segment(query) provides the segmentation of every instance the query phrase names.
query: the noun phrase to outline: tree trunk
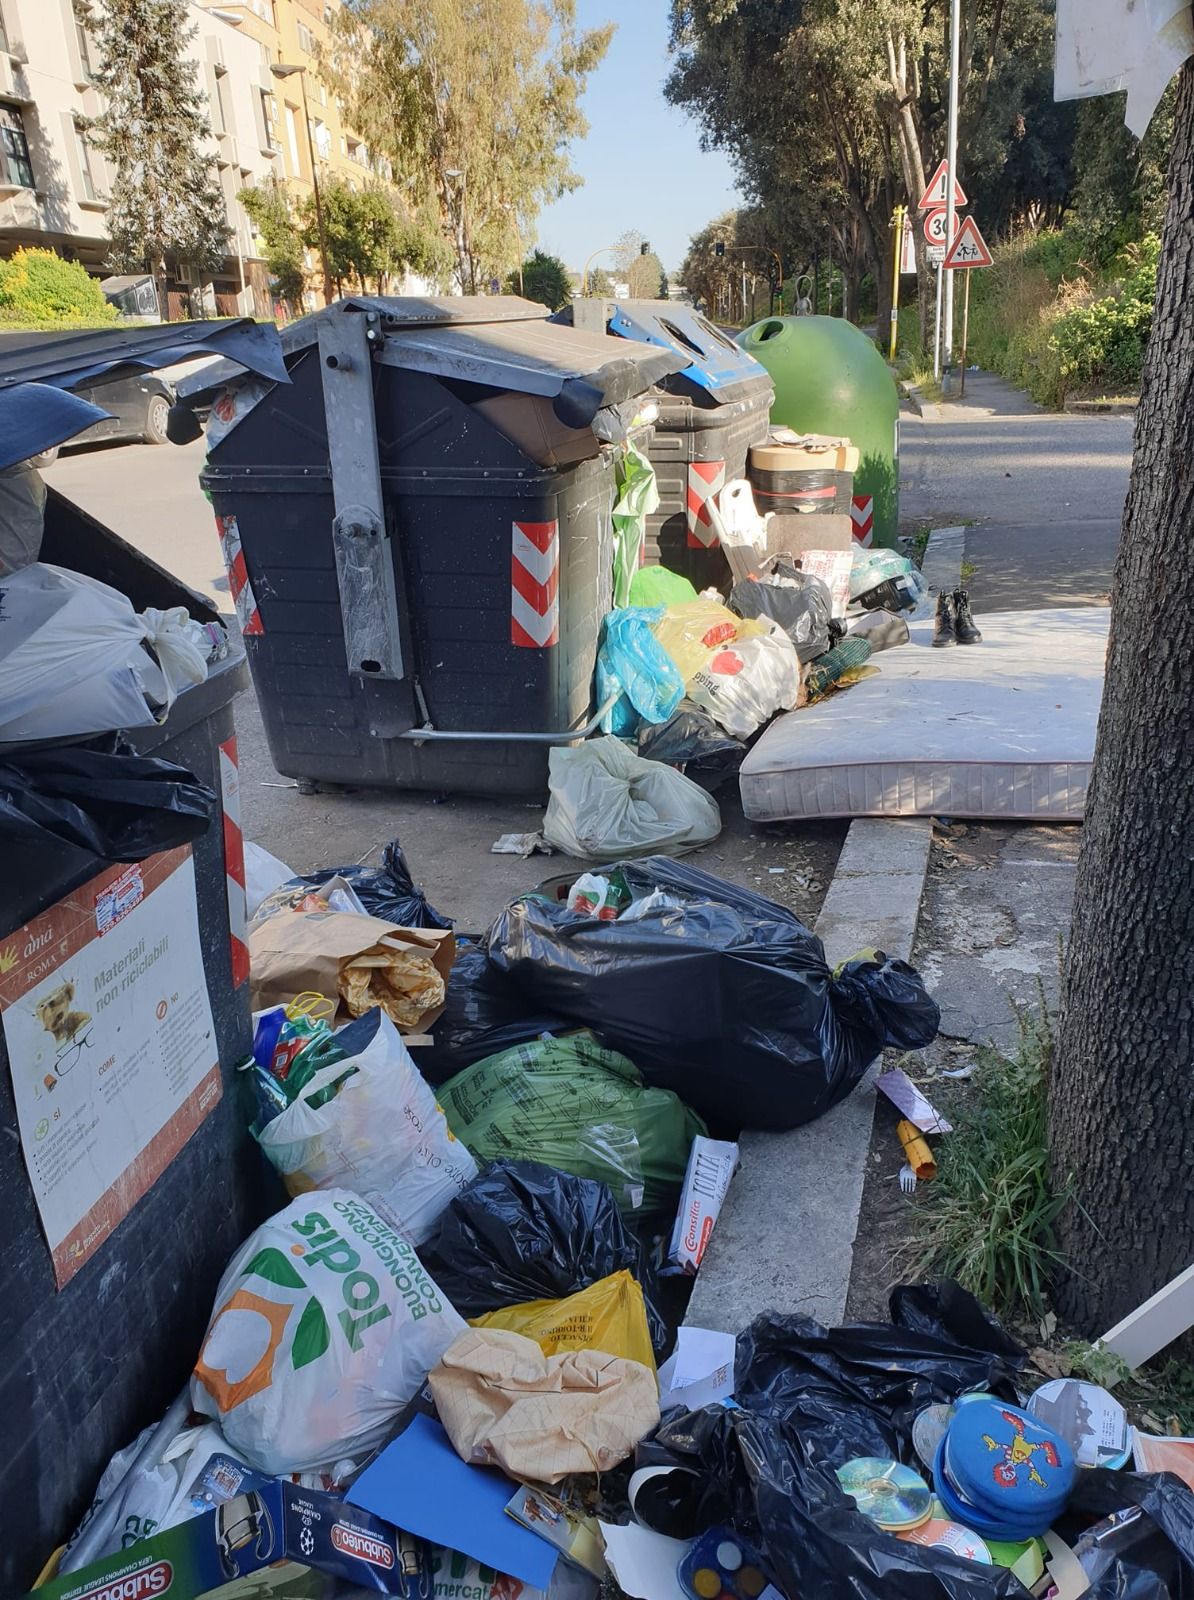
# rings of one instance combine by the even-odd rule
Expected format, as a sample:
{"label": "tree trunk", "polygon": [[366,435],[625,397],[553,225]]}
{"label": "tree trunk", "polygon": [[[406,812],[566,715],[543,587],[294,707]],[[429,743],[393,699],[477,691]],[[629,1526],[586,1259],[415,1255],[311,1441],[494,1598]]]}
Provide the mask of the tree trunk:
{"label": "tree trunk", "polygon": [[1156,308],[1137,414],[1132,475],[1115,575],[1106,682],[1080,860],[1050,1108],[1053,1177],[1057,1186],[1072,1182],[1074,1199],[1061,1220],[1061,1244],[1072,1267],[1059,1289],[1058,1307],[1092,1337],[1101,1333],[1194,1261],[1194,1097],[1191,1084],[1194,1043],[1194,565],[1194,479],[1188,456],[1194,429],[1194,63],[1186,63],[1178,87]]}

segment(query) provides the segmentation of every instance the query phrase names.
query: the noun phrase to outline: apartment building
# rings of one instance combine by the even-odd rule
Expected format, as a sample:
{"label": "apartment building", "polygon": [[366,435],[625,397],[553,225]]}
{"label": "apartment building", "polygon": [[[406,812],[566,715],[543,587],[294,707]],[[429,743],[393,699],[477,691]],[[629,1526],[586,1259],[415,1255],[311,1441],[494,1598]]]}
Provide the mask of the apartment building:
{"label": "apartment building", "polygon": [[[188,47],[208,102],[211,131],[209,154],[217,170],[230,230],[229,253],[218,272],[202,276],[178,263],[168,283],[172,315],[274,314],[260,242],[236,195],[244,186],[277,178],[286,182],[297,199],[311,194],[314,182],[338,177],[357,188],[372,177],[391,175],[342,120],[339,106],[319,75],[318,54],[340,0],[191,0],[187,10],[198,31]],[[103,158],[88,143],[84,124],[101,109],[92,80],[93,45],[69,0],[0,0],[0,257],[24,246],[44,246],[79,261],[99,277],[108,273],[104,215],[109,174]],[[310,307],[323,302],[317,256],[308,255]]]}

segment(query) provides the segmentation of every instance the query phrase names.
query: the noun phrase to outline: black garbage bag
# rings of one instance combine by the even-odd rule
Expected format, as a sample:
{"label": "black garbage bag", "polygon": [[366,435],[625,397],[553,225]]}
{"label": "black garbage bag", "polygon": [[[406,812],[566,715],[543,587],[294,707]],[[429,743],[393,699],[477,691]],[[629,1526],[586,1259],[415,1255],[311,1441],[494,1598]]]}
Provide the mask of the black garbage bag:
{"label": "black garbage bag", "polygon": [[523,896],[504,910],[487,935],[488,961],[517,985],[527,1006],[591,1028],[611,1047],[633,1059],[649,1083],[675,1091],[720,1133],[746,1128],[784,1130],[812,1120],[847,1095],[887,1045],[914,1048],[928,1044],[937,1033],[940,1013],[913,968],[881,957],[854,961],[835,980],[820,941],[790,910],[683,863],[659,856],[621,864],[636,899],[658,888],[681,904],[612,923],[582,916],[540,895]]}
{"label": "black garbage bag", "polygon": [[850,1324],[829,1330],[808,1317],[771,1312],[758,1317],[737,1339],[734,1397],[742,1407],[776,1418],[807,1445],[817,1461],[835,1468],[860,1455],[902,1460],[923,1471],[912,1445],[912,1424],[917,1414],[931,1403],[947,1403],[966,1391],[992,1392],[1016,1403],[1016,1379],[1025,1364],[1025,1354],[963,1288],[950,1284],[895,1288],[890,1298],[891,1324]]}
{"label": "black garbage bag", "polygon": [[7,849],[27,850],[49,845],[66,845],[88,852],[100,862],[138,862],[157,852],[188,843],[205,833],[217,808],[217,796],[189,770],[160,758],[136,755],[124,741],[111,740],[111,748],[68,746],[25,750],[0,762],[0,839]]}
{"label": "black garbage bag", "polygon": [[1085,1600],[1189,1600],[1194,1594],[1194,1492],[1173,1474],[1139,1474],[1091,1468],[1080,1472],[1067,1515],[1058,1530],[1070,1545],[1091,1582]]}
{"label": "black garbage bag", "polygon": [[829,650],[832,601],[828,587],[822,580],[801,570],[791,558],[780,557],[775,564],[770,575],[788,580],[781,584],[748,578],[734,583],[727,601],[728,608],[743,618],[766,617],[776,622],[789,636],[803,665]]}
{"label": "black garbage bag", "polygon": [[707,712],[688,699],[683,699],[671,717],[662,724],[643,723],[638,736],[638,752],[642,757],[683,768],[685,775],[712,793],[738,772],[747,753],[747,744],[725,733]]}
{"label": "black garbage bag", "polygon": [[628,1270],[643,1290],[653,1348],[659,1360],[669,1352],[674,1335],[655,1305],[655,1284],[640,1245],[626,1227],[608,1185],[535,1162],[503,1161],[494,1163],[467,1186],[440,1215],[430,1237],[419,1248],[420,1260],[460,1314],[467,1319],[501,1308],[540,1299],[560,1299],[577,1292],[618,1271]]}
{"label": "black garbage bag", "polygon": [[451,929],[453,924],[432,907],[423,893],[415,885],[399,841],[396,837],[385,846],[378,866],[353,864],[326,868],[292,878],[275,891],[275,895],[284,895],[288,892],[317,888],[334,877],[340,877],[349,883],[366,911],[376,917],[406,928]]}
{"label": "black garbage bag", "polygon": [[431,1030],[433,1044],[419,1048],[414,1054],[421,1075],[432,1085],[437,1087],[472,1064],[549,1033],[556,1034],[574,1031],[576,1024],[529,1007],[519,990],[489,963],[482,945],[458,941],[456,958],[447,983],[444,1011]]}

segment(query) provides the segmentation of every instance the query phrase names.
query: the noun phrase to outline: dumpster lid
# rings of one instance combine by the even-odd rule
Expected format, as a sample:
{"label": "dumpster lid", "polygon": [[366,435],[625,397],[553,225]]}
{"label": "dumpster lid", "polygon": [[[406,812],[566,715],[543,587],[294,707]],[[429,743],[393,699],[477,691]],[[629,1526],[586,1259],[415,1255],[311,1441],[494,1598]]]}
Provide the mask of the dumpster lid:
{"label": "dumpster lid", "polygon": [[47,332],[35,330],[0,333],[0,469],[11,466],[81,432],[109,414],[67,392],[79,384],[126,369],[145,370],[165,366],[203,354],[224,355],[274,381],[288,382],[279,341],[275,327],[242,318],[219,321]]}
{"label": "dumpster lid", "polygon": [[[599,409],[631,400],[680,367],[681,359],[671,347],[626,344],[599,333],[582,332],[551,322],[546,307],[512,296],[447,298],[382,298],[345,300],[306,319],[302,343],[315,342],[319,318],[347,314],[376,314],[382,339],[379,355],[381,363],[507,391],[550,398],[560,419],[575,427],[589,426]],[[301,323],[289,330],[295,343]]]}
{"label": "dumpster lid", "polygon": [[672,301],[616,300],[608,324],[610,333],[625,339],[644,341],[673,349],[686,360],[681,375],[722,402],[731,403],[757,390],[760,380],[769,381],[765,367],[690,305]]}

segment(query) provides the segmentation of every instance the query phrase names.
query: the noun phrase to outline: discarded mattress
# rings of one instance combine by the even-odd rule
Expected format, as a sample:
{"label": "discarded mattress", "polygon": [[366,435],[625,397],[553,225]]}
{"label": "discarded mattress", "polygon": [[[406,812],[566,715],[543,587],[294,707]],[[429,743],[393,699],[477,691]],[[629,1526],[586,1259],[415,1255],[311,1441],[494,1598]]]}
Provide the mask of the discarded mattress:
{"label": "discarded mattress", "polygon": [[932,649],[932,621],[912,625],[910,644],[878,656],[879,672],[811,707],[778,718],[757,743],[740,770],[743,811],[751,820],[772,822],[816,817],[933,815],[1063,821],[1080,821],[1084,810],[1102,691],[1110,612],[1103,607],[984,614],[978,618],[985,640],[977,646]]}

